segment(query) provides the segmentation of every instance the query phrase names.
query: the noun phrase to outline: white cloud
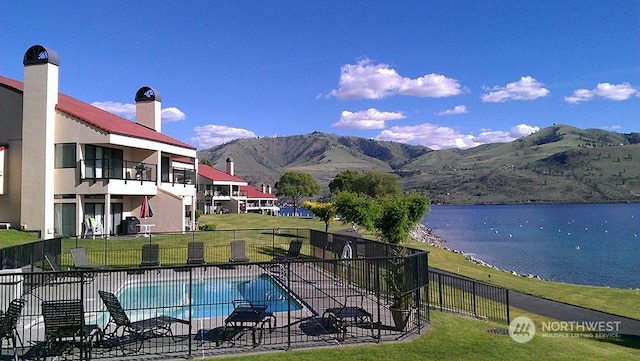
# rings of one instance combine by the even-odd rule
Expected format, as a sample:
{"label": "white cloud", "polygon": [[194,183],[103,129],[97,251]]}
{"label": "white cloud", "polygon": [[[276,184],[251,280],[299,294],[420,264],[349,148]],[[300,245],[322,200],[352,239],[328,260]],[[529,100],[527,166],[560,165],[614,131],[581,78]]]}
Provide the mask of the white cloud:
{"label": "white cloud", "polygon": [[338,122],[332,124],[333,127],[338,127],[356,129],[384,129],[386,121],[406,118],[401,112],[388,112],[380,111],[374,108],[370,108],[366,110],[357,112],[342,111],[340,119]]}
{"label": "white cloud", "polygon": [[197,135],[191,140],[196,143],[197,143],[199,148],[208,148],[228,142],[235,139],[244,138],[251,138],[256,137],[256,134],[249,130],[221,125],[207,124],[207,125],[194,127],[194,130]]}
{"label": "white cloud", "polygon": [[539,130],[539,127],[522,124],[513,127],[507,131],[499,131],[483,130],[477,135],[460,133],[456,130],[451,128],[428,123],[411,126],[396,126],[382,131],[375,139],[380,140],[393,141],[405,143],[419,144],[435,150],[451,148],[471,148],[483,144],[501,142],[510,142],[519,138],[533,133]]}
{"label": "white cloud", "polygon": [[185,119],[186,117],[185,113],[175,107],[170,107],[162,109],[161,114],[161,118],[162,120],[167,122],[180,121]]}
{"label": "white cloud", "polygon": [[369,59],[363,59],[354,64],[349,64],[342,66],[338,89],[332,90],[328,95],[344,100],[351,99],[379,99],[396,94],[420,97],[432,97],[437,98],[458,95],[462,93],[462,87],[457,80],[438,74],[428,74],[414,79],[400,76],[395,69],[390,68],[388,64],[372,64]]}
{"label": "white cloud", "polygon": [[458,105],[451,109],[450,109],[437,113],[437,115],[442,116],[446,116],[464,114],[468,113],[468,111],[465,105]]}
{"label": "white cloud", "polygon": [[[135,120],[136,106],[135,104],[106,101],[104,102],[93,102],[91,105],[99,108],[124,118],[131,120]],[[167,122],[180,121],[186,119],[185,113],[175,107],[169,107],[161,110],[161,120]]]}
{"label": "white cloud", "polygon": [[550,91],[543,86],[545,85],[539,82],[531,76],[524,76],[519,81],[510,83],[503,87],[494,87],[490,89],[485,89],[485,91],[489,91],[489,93],[483,94],[481,98],[483,102],[501,102],[509,100],[532,100],[549,95]]}
{"label": "white cloud", "polygon": [[575,90],[572,96],[565,97],[565,101],[572,104],[577,104],[581,102],[591,101],[598,97],[609,100],[621,101],[626,100],[634,96],[640,96],[640,91],[629,84],[629,83],[625,82],[620,84],[600,83],[592,90],[584,89],[579,89]]}
{"label": "white cloud", "polygon": [[124,118],[131,120],[135,118],[136,108],[135,104],[126,104],[117,102],[107,101],[104,102],[94,102],[90,105],[92,105],[106,111],[117,115]]}

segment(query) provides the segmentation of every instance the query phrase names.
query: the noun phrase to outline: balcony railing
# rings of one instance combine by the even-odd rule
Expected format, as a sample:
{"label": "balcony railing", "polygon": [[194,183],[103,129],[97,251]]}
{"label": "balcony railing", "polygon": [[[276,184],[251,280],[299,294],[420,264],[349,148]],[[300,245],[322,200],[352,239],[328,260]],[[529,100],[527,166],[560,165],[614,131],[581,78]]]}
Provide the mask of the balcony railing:
{"label": "balcony railing", "polygon": [[[88,180],[118,180],[148,182],[156,182],[157,178],[157,169],[158,165],[154,164],[135,161],[111,159],[85,159],[78,162],[79,172],[81,181]],[[172,167],[169,171],[163,174],[161,181],[167,183],[189,185],[195,185],[196,178],[196,174],[193,169]]]}
{"label": "balcony railing", "polygon": [[230,193],[232,197],[248,197],[248,192],[246,191],[234,191],[230,192],[226,189],[222,189],[222,190],[217,189],[211,190],[212,189],[208,189],[203,192],[203,193],[205,197],[230,197]]}
{"label": "balcony railing", "polygon": [[123,180],[146,181],[156,182],[157,166],[158,165],[136,161],[112,159],[85,159],[78,162],[79,168],[80,180],[109,180],[114,179]]}
{"label": "balcony railing", "polygon": [[173,167],[172,170],[172,182],[170,183],[176,184],[191,185],[195,185],[196,181],[196,172],[192,169],[185,168],[181,168]]}

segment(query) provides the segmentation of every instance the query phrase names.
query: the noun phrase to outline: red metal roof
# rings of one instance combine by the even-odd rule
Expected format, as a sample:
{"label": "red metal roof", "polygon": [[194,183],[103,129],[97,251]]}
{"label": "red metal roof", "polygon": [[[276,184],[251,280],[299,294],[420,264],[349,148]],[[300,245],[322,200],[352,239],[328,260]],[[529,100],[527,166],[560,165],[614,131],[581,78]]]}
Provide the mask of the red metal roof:
{"label": "red metal roof", "polygon": [[213,181],[217,181],[236,182],[246,183],[245,180],[235,176],[233,176],[225,172],[219,170],[211,166],[204,164],[198,164],[198,174],[209,179]]}
{"label": "red metal roof", "polygon": [[[56,109],[61,112],[65,113],[109,134],[115,134],[154,141],[189,149],[197,149],[188,144],[131,121],[113,114],[59,92],[58,102]],[[24,83],[0,76],[0,84],[22,93],[24,88]]]}
{"label": "red metal roof", "polygon": [[243,191],[247,193],[247,198],[254,199],[265,199],[269,198],[273,199],[277,199],[277,198],[274,194],[263,192],[259,189],[253,186],[249,185],[247,186],[240,186],[240,191],[243,192]]}

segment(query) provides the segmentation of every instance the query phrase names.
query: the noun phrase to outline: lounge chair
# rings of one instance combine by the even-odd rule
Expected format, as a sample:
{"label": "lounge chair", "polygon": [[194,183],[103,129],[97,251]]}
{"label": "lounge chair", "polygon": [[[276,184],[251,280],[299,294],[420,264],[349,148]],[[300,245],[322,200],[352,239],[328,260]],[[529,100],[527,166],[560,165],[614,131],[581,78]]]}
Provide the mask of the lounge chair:
{"label": "lounge chair", "polygon": [[89,261],[85,248],[71,248],[70,251],[74,264],[74,268],[77,269],[89,270],[102,269],[105,267],[97,265],[92,265]]}
{"label": "lounge chair", "polygon": [[[4,339],[11,340],[13,347],[14,357],[15,361],[18,361],[17,348],[16,338],[20,343],[22,349],[23,347],[23,343],[18,332],[17,327],[18,320],[21,314],[25,301],[24,299],[13,299],[10,303],[5,313],[0,315],[0,340]],[[1,346],[0,351],[1,353]]]}
{"label": "lounge chair", "polygon": [[[230,315],[225,319],[224,324],[225,329],[230,329],[236,332],[240,332],[248,330],[252,332],[252,341],[254,347],[260,344],[262,339],[262,334],[266,323],[268,323],[270,333],[275,325],[276,319],[273,313],[267,311],[268,306],[263,304],[257,304],[244,300],[233,300],[234,309]],[[272,319],[274,322],[273,326],[271,323]]]}
{"label": "lounge chair", "polygon": [[[372,336],[374,331],[373,326],[373,315],[363,307],[364,296],[360,295],[355,295],[351,296],[346,296],[344,305],[326,309],[321,317],[326,320],[327,325],[327,329],[335,329],[339,333],[337,338],[340,342],[345,339],[349,327],[355,326],[360,327],[367,326],[370,328]],[[359,297],[360,301],[359,305],[354,305],[348,301],[348,297]]]}
{"label": "lounge chair", "polygon": [[[138,352],[142,346],[142,342],[149,336],[169,336],[175,340],[175,337],[171,329],[171,324],[178,323],[189,325],[189,321],[168,316],[160,316],[131,322],[120,302],[114,294],[105,291],[99,290],[98,293],[108,311],[110,316],[109,321],[104,330],[104,336],[106,340],[116,340],[115,345],[119,345],[124,354],[125,353],[124,342],[127,337],[131,337],[135,341],[140,342],[137,349]],[[107,333],[112,324],[116,326]],[[122,338],[117,334],[121,331]]]}
{"label": "lounge chair", "polygon": [[205,250],[203,242],[192,242],[188,244],[188,254],[186,263],[194,265],[201,264],[205,264]]}
{"label": "lounge chair", "polygon": [[160,266],[159,255],[159,244],[144,244],[142,248],[142,258],[141,262],[140,267],[156,267]]}
{"label": "lounge chair", "polygon": [[93,281],[93,273],[89,272],[64,272],[57,263],[54,257],[50,253],[45,253],[44,257],[49,266],[52,271],[61,272],[52,277],[55,278],[52,282],[47,283],[55,284],[76,283],[83,282],[87,283]]}
{"label": "lounge chair", "polygon": [[300,255],[301,250],[303,241],[299,239],[292,239],[289,245],[289,248],[286,254],[287,255],[275,257],[272,260],[272,262],[277,262],[293,260],[297,259]]}
{"label": "lounge chair", "polygon": [[44,301],[42,304],[42,313],[44,321],[45,331],[45,341],[44,348],[40,350],[40,356],[46,357],[51,354],[58,356],[62,356],[65,352],[71,352],[76,347],[80,349],[85,359],[91,359],[92,345],[95,337],[100,338],[101,332],[100,328],[96,325],[92,324],[89,325],[85,324],[85,318],[82,300],[77,299],[75,300],[66,300]]}
{"label": "lounge chair", "polygon": [[230,242],[231,250],[231,256],[229,262],[235,263],[248,262],[250,261],[246,254],[246,242],[243,240],[238,240]]}

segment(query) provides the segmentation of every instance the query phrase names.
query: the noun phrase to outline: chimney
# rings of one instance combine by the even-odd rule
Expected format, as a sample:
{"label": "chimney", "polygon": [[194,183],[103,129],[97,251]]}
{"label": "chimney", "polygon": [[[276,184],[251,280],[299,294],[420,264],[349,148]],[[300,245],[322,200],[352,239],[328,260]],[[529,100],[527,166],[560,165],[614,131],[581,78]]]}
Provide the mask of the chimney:
{"label": "chimney", "polygon": [[269,185],[267,185],[267,193],[270,194],[271,194],[272,190],[271,191],[271,186]]}
{"label": "chimney", "polygon": [[261,184],[261,192],[264,193],[265,193],[265,185],[263,184]]}
{"label": "chimney", "polygon": [[161,133],[161,97],[159,93],[150,87],[144,86],[138,90],[135,97],[136,107],[136,122],[139,124]]}
{"label": "chimney", "polygon": [[226,170],[228,174],[234,176],[234,162],[232,158],[227,158],[226,163]]}
{"label": "chimney", "polygon": [[59,59],[56,52],[41,45],[34,45],[27,50],[23,58],[24,72],[23,105],[22,116],[22,143],[21,196],[20,224],[37,228],[29,230],[41,230],[40,238],[48,238],[54,234],[54,207],[53,203],[54,193],[54,155],[56,112],[55,108],[58,102],[59,66]]}

